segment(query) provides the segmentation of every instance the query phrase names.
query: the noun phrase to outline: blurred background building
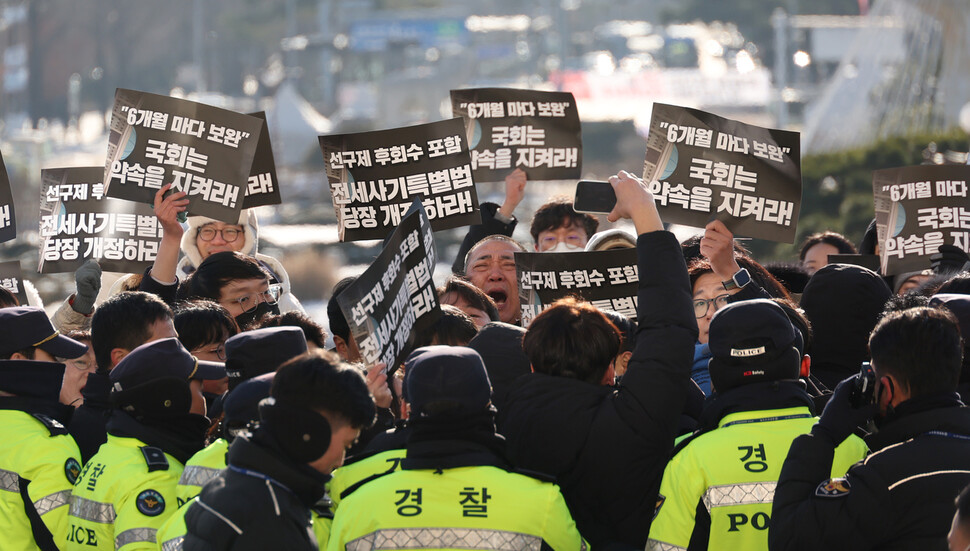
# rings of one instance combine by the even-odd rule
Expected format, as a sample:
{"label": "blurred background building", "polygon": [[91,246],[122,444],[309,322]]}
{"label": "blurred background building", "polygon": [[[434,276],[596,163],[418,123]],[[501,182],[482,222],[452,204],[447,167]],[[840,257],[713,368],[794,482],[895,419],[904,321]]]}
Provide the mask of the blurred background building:
{"label": "blurred background building", "polygon": [[[617,170],[642,167],[645,134],[653,101],[695,107],[756,124],[803,131],[803,153],[823,153],[865,146],[890,137],[944,132],[958,127],[970,94],[970,4],[964,0],[557,0],[476,2],[455,0],[0,0],[0,144],[15,190],[21,238],[0,247],[0,256],[21,258],[28,278],[36,263],[37,196],[41,167],[102,165],[106,146],[105,119],[118,86],[177,96],[244,112],[266,110],[285,204],[261,210],[261,247],[274,248],[295,265],[318,266],[322,256],[336,278],[347,268],[367,264],[375,252],[372,244],[333,246],[333,212],[315,136],[403,126],[451,117],[449,89],[492,86],[572,91],[583,123],[585,178],[604,178]],[[296,294],[325,297],[330,287],[314,282]],[[445,260],[460,235],[438,234]],[[481,182],[482,199],[496,199],[500,187]],[[546,200],[550,186],[530,199]],[[51,283],[50,294],[62,291]]]}

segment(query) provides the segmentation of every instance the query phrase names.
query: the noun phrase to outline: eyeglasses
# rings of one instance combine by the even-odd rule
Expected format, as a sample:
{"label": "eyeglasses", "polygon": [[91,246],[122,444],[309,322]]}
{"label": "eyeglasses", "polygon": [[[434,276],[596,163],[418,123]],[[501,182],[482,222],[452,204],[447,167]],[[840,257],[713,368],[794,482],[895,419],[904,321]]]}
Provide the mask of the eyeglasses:
{"label": "eyeglasses", "polygon": [[218,344],[215,350],[204,350],[212,346],[211,344],[202,346],[196,349],[191,351],[191,354],[196,355],[202,352],[207,352],[214,353],[217,358],[221,361],[225,361],[226,359],[225,347],[224,343],[222,344]]}
{"label": "eyeglasses", "polygon": [[60,363],[70,366],[82,372],[94,370],[98,366],[93,362],[89,362],[86,360],[81,358],[69,359],[59,357],[55,357],[55,360]]}
{"label": "eyeglasses", "polygon": [[281,294],[281,287],[278,285],[270,285],[266,291],[251,293],[223,302],[230,303],[235,303],[246,313],[253,311],[260,302],[275,306]]}
{"label": "eyeglasses", "polygon": [[229,228],[218,229],[210,228],[203,228],[199,229],[197,234],[199,238],[206,242],[213,240],[218,233],[224,241],[231,243],[238,239],[239,235],[243,233],[242,229],[229,227]]}
{"label": "eyeglasses", "polygon": [[693,301],[695,317],[698,318],[702,318],[706,316],[710,308],[713,303],[715,312],[728,304],[729,294],[723,294],[710,299],[697,299]]}

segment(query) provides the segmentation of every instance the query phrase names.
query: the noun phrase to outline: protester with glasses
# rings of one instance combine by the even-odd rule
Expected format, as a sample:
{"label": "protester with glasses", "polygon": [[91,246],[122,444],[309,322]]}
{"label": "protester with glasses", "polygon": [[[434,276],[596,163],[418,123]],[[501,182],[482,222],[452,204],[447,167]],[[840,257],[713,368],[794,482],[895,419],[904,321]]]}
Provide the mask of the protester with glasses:
{"label": "protester with glasses", "polygon": [[214,220],[196,228],[196,246],[204,257],[217,252],[234,251],[244,247],[248,238],[242,225],[230,225],[220,221]]}
{"label": "protester with glasses", "polygon": [[228,312],[240,329],[245,330],[253,326],[265,315],[280,313],[278,305],[281,291],[279,285],[271,284],[269,275],[255,259],[237,252],[220,252],[209,256],[178,288],[175,299],[182,300],[205,299],[218,303]]}
{"label": "protester with glasses", "polygon": [[736,250],[733,233],[720,221],[716,220],[708,224],[700,241],[699,249],[702,257],[689,262],[688,271],[691,280],[694,310],[698,328],[698,341],[695,347],[694,364],[690,375],[706,396],[711,394],[711,388],[708,364],[711,354],[708,344],[709,325],[714,313],[731,302],[756,298],[780,298],[790,301],[790,296],[781,284],[775,279],[758,263]]}
{"label": "protester with glasses", "polygon": [[66,365],[60,393],[60,403],[76,408],[82,405],[83,401],[82,391],[86,384],[88,376],[98,368],[93,349],[90,331],[83,331],[77,330],[69,332],[66,336],[88,346],[88,350],[83,355],[76,358],[69,358],[55,357],[56,361]]}
{"label": "protester with glasses", "polygon": [[[155,196],[155,212],[164,232],[155,261],[139,289],[157,294],[171,304],[175,299],[178,280],[188,278],[210,257],[218,253],[235,252],[252,258],[268,277],[269,284],[275,286],[263,300],[249,298],[236,303],[219,301],[216,297],[206,297],[220,302],[236,316],[253,311],[260,304],[272,302],[282,312],[298,311],[305,313],[301,304],[291,293],[288,275],[280,262],[274,258],[257,252],[258,223],[254,214],[248,210],[241,211],[237,225],[201,216],[189,216],[185,230],[176,217],[186,210],[188,202],[185,192],[176,192],[164,197],[170,186],[166,184]],[[249,293],[261,292],[261,289],[251,289]],[[232,299],[241,299],[241,294],[237,293]],[[179,252],[185,253],[179,261]]]}
{"label": "protester with glasses", "polygon": [[[230,312],[224,306],[210,300],[193,300],[176,305],[174,323],[179,340],[190,353],[201,361],[226,362],[225,348],[227,339],[239,333],[239,328]],[[217,397],[222,395],[228,389],[228,377],[216,380],[203,380],[203,394],[206,399],[208,411],[213,411],[213,405]]]}

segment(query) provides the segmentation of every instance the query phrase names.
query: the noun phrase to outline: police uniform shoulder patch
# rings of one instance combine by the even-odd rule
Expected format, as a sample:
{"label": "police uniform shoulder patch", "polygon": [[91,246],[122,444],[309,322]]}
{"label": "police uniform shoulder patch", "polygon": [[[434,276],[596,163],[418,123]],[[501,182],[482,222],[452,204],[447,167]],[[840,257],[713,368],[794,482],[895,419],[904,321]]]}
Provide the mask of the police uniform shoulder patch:
{"label": "police uniform shoulder patch", "polygon": [[835,498],[844,497],[850,493],[850,484],[846,478],[837,478],[835,479],[829,479],[820,483],[816,489],[815,494],[818,497]]}
{"label": "police uniform shoulder patch", "polygon": [[140,493],[136,499],[136,507],[138,511],[147,516],[154,517],[160,515],[165,509],[165,503],[164,499],[160,493],[152,489],[148,489]]}
{"label": "police uniform shoulder patch", "polygon": [[69,457],[64,464],[64,473],[69,483],[73,486],[76,482],[81,470],[80,463],[74,457]]}
{"label": "police uniform shoulder patch", "polygon": [[48,430],[51,437],[69,433],[65,426],[55,419],[43,414],[30,414],[36,419],[42,423]]}
{"label": "police uniform shoulder patch", "polygon": [[654,521],[656,519],[661,509],[664,504],[666,499],[663,495],[658,493],[658,495],[653,516]]}
{"label": "police uniform shoulder patch", "polygon": [[317,517],[330,520],[332,521],[334,518],[334,514],[330,506],[323,506],[318,503],[311,507],[311,510]]}
{"label": "police uniform shoulder patch", "polygon": [[153,472],[159,470],[169,470],[169,463],[165,455],[164,451],[156,447],[144,446],[140,448],[142,452],[148,468],[148,472]]}

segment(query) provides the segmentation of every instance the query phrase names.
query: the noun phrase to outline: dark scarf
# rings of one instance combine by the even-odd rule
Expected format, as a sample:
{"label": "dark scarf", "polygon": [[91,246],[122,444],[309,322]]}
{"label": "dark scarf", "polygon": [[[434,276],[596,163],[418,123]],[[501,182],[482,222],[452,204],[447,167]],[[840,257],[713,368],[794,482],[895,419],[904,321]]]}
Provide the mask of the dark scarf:
{"label": "dark scarf", "polygon": [[866,441],[870,448],[874,452],[888,445],[908,439],[931,430],[953,430],[963,433],[968,429],[961,425],[961,416],[942,412],[934,415],[933,410],[960,408],[964,405],[956,391],[950,393],[938,393],[912,398],[901,403],[890,411],[886,416],[875,420],[877,431],[867,437]]}
{"label": "dark scarf", "polygon": [[209,426],[209,420],[204,415],[188,414],[170,419],[135,418],[123,410],[114,410],[107,423],[107,432],[115,436],[135,438],[149,446],[156,447],[180,461],[183,465],[196,453],[204,447],[206,430]]}
{"label": "dark scarf", "polygon": [[409,420],[411,432],[407,442],[407,454],[401,465],[403,469],[424,469],[441,470],[461,467],[489,465],[508,470],[512,467],[505,455],[505,439],[495,432],[494,415],[491,411],[473,414],[461,413],[449,413],[426,417],[415,417]]}
{"label": "dark scarf", "polygon": [[885,417],[881,421],[881,425],[888,424],[905,417],[911,415],[934,409],[946,407],[956,407],[964,405],[957,393],[940,393],[912,398],[901,403],[896,407]]}
{"label": "dark scarf", "polygon": [[740,386],[721,394],[715,393],[706,402],[699,421],[699,428],[704,431],[716,429],[718,424],[725,416],[735,412],[781,409],[796,407],[808,407],[811,412],[815,414],[815,404],[805,390],[803,383],[792,381],[776,381],[749,384]]}
{"label": "dark scarf", "polygon": [[783,409],[795,407],[807,407],[814,416],[816,410],[815,405],[801,381],[774,381],[742,385],[723,393],[715,393],[708,398],[700,417],[697,430],[675,446],[671,455],[675,455],[697,437],[718,428],[720,421],[729,414],[747,411],[753,411]]}
{"label": "dark scarf", "polygon": [[0,410],[15,410],[24,412],[33,415],[35,414],[49,417],[61,423],[62,425],[67,426],[75,408],[60,403],[60,402],[39,398],[13,396],[11,397],[0,397]]}

